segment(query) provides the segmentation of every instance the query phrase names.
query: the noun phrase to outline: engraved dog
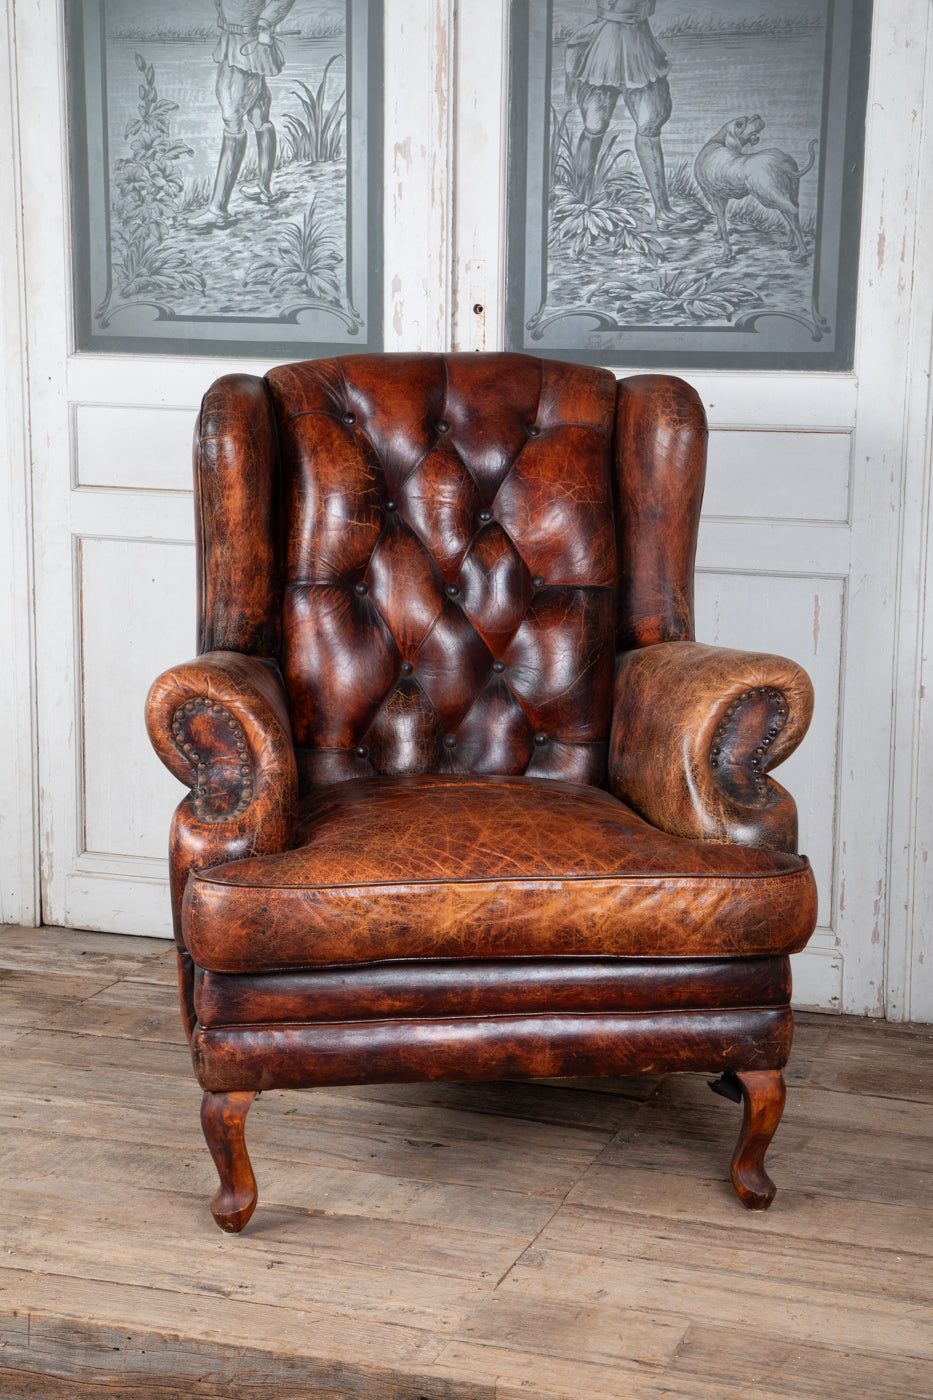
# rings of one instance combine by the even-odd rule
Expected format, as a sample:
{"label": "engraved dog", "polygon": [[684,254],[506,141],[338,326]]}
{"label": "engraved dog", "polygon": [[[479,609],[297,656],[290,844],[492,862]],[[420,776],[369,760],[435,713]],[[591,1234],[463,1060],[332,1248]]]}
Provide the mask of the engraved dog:
{"label": "engraved dog", "polygon": [[803,264],[807,259],[807,249],[799,219],[799,181],[814,165],[817,140],[809,141],[809,162],[801,169],[789,154],[777,148],[755,150],[766,122],[758,114],[736,118],[726,123],[700,150],[694,162],[694,177],[716,219],[722,246],[722,261],[730,264],[734,259],[726,218],[728,201],[751,196],[766,208],[775,210],[785,222],[789,237],[785,247],[791,250],[792,261]]}

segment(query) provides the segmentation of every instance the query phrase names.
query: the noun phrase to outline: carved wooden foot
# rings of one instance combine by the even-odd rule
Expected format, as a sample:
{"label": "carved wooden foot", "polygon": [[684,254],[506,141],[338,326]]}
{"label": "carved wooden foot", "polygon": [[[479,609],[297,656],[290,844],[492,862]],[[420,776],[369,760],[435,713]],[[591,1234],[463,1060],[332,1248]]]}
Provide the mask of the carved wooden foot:
{"label": "carved wooden foot", "polygon": [[245,1144],[245,1120],[256,1093],[251,1092],[203,1093],[201,1116],[202,1128],[220,1179],[220,1186],[211,1204],[211,1211],[218,1226],[226,1232],[237,1233],[244,1227],[254,1211],[258,1198],[256,1182]]}
{"label": "carved wooden foot", "polygon": [[776,1187],[764,1168],[764,1157],[784,1110],[786,1090],[781,1070],[738,1072],[734,1077],[741,1091],[743,1103],[743,1122],[732,1161],[731,1174],[734,1187],[743,1204],[754,1211],[768,1209],[776,1193]]}

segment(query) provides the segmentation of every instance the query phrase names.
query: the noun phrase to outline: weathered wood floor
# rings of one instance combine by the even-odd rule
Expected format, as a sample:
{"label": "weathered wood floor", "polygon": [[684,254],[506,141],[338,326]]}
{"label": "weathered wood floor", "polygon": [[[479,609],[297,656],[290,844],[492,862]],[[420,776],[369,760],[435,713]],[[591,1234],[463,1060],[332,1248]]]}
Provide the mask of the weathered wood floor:
{"label": "weathered wood floor", "polygon": [[931,1400],[933,1385],[933,1027],[906,1028],[809,1015],[799,1018],[787,1111],[768,1160],[780,1193],[767,1215],[743,1212],[725,1181],[740,1110],[710,1093],[701,1077],[563,1084],[394,1087],[263,1095],[250,1113],[249,1140],[261,1192],[258,1212],[242,1237],[223,1237],[207,1212],[216,1181],[198,1124],[199,1099],[177,1017],[172,950],[166,943],[93,934],[0,929],[0,1101],[3,1125],[0,1242],[0,1397],[86,1400],[291,1399],[418,1400],[770,1400],[775,1397]]}

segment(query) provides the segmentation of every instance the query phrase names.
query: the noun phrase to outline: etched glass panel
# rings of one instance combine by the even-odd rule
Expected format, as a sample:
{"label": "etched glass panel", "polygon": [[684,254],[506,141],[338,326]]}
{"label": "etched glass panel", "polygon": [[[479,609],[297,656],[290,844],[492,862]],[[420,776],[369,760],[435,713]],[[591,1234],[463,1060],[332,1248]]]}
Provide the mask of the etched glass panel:
{"label": "etched glass panel", "polygon": [[66,0],[74,231],[75,336],[77,349],[148,352],[290,354],[297,350],[372,349],[381,345],[381,150],[382,94],[381,7],[372,0]]}
{"label": "etched glass panel", "polygon": [[842,369],[852,364],[871,0],[514,0],[509,198],[508,347],[601,363],[722,367]]}

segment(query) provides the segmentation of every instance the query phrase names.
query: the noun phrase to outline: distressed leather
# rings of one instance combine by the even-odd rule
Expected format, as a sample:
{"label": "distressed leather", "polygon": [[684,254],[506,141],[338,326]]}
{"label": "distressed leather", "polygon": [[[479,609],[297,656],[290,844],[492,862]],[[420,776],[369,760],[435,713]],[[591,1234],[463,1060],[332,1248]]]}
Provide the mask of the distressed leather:
{"label": "distressed leather", "polygon": [[790,1047],[788,954],[804,946],[816,920],[813,872],[796,851],[796,809],[769,773],[804,737],[813,699],[804,673],[783,658],[701,646],[693,640],[693,568],[705,466],[706,425],[699,397],[680,380],[656,374],[617,381],[604,370],[515,355],[352,355],[219,379],[204,398],[195,438],[199,658],[163,674],[151,689],[146,720],[157,753],[188,789],[171,827],[172,888],[183,1010],[200,1083],[212,1092],[328,1082],[780,1067]]}
{"label": "distressed leather", "polygon": [[611,462],[615,385],[612,375],[515,356],[362,357],[275,369],[267,378],[278,418],[286,520],[282,660],[303,789],[314,783],[373,774],[465,773],[554,775],[586,782],[604,782],[611,709],[614,594],[617,576],[612,517]]}
{"label": "distressed leather", "polygon": [[657,832],[604,792],[571,783],[516,779],[388,778],[334,784],[320,789],[303,815],[292,851],[231,862],[194,875],[185,895],[184,918],[189,948],[198,966],[220,972],[257,972],[265,968],[370,962],[391,958],[422,959],[582,955],[673,957],[780,954],[799,951],[811,933],[815,907],[812,872],[801,857],[753,848],[683,840]]}
{"label": "distressed leather", "polygon": [[[681,641],[630,650],[618,656],[609,773],[609,789],[654,826],[673,835],[795,851],[797,844],[797,811],[793,798],[767,774],[796,748],[808,728],[813,710],[813,688],[803,668],[782,658]],[[654,756],[650,768],[642,757],[649,752]]]}
{"label": "distressed leather", "polygon": [[193,1061],[200,1084],[211,1092],[385,1082],[583,1077],[696,1070],[713,1072],[784,1067],[792,1039],[792,1015],[787,1006],[750,1009],[670,1011],[640,1014],[528,1014],[519,1016],[428,1018],[206,1029],[198,1026],[192,1039]]}
{"label": "distressed leather", "polygon": [[147,699],[146,724],[153,747],[174,776],[191,789],[174,814],[170,838],[170,872],[176,941],[184,948],[179,911],[189,871],[221,861],[284,849],[291,843],[297,817],[297,776],[285,694],[277,666],[237,652],[213,651],[164,673],[153,683]]}
{"label": "distressed leather", "polygon": [[198,969],[193,992],[198,1023],[205,1028],[232,1027],[256,1023],[319,1022],[531,1014],[535,1012],[568,1013],[594,1012],[637,1013],[731,1006],[753,1008],[785,1005],[790,995],[790,963],[787,957],[703,959],[668,958],[566,957],[542,959],[525,956],[513,959],[423,960],[416,966],[400,960],[320,968],[264,971],[253,974],[227,974]]}

